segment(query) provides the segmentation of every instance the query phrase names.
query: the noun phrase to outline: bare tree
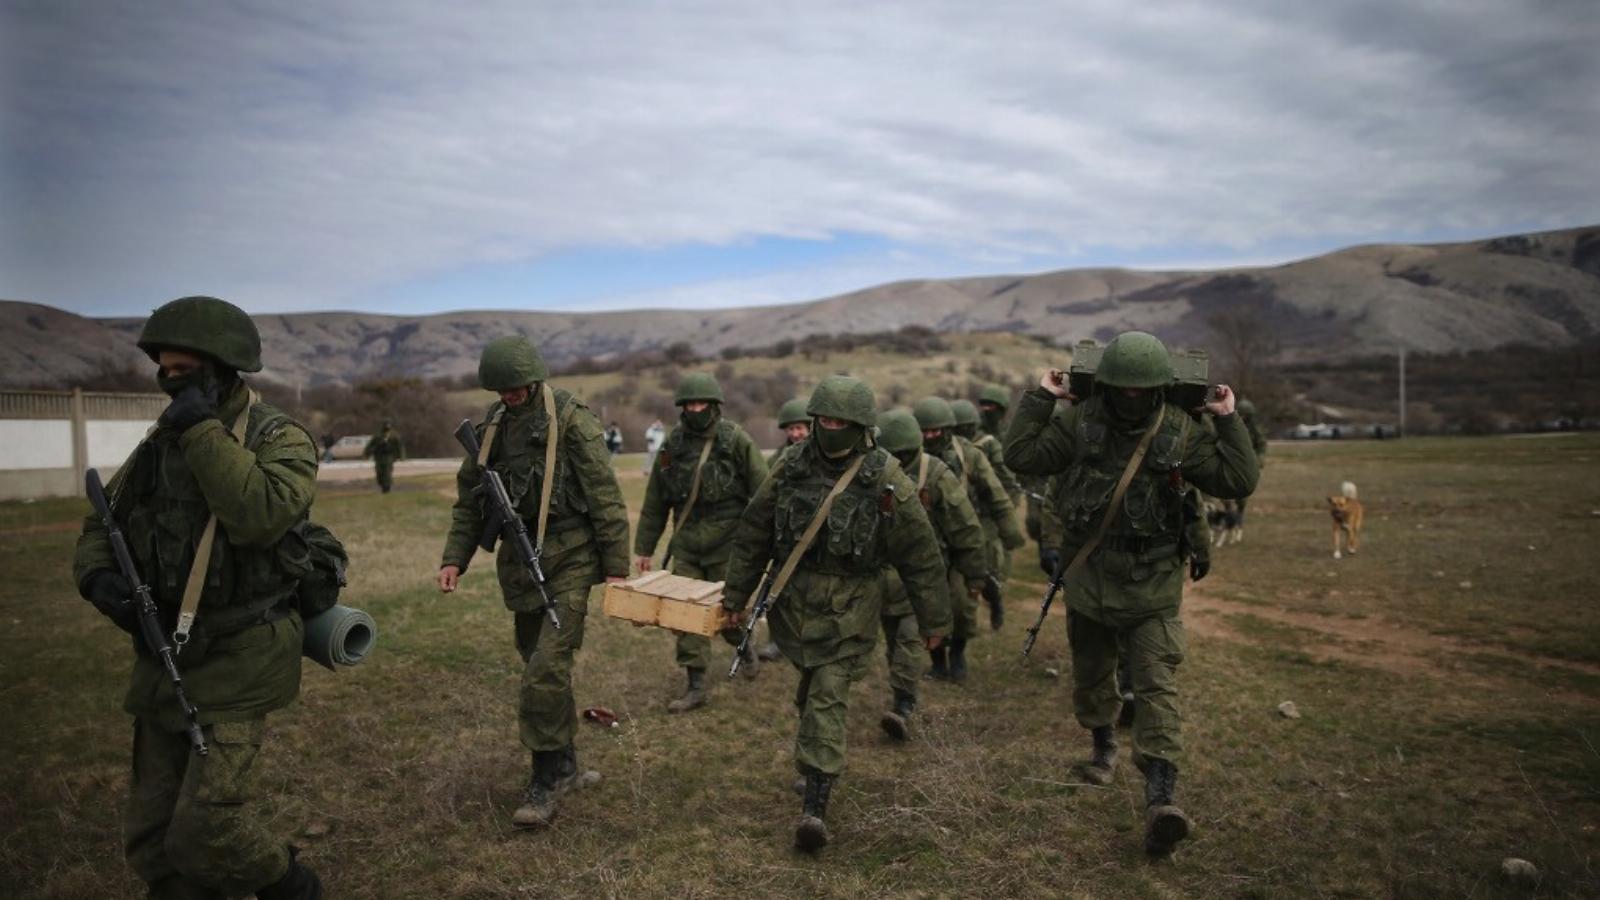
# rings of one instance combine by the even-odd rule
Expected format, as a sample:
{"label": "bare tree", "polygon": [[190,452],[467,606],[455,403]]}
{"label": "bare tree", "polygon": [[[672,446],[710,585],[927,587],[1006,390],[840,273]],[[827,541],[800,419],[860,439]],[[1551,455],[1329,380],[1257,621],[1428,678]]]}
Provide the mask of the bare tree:
{"label": "bare tree", "polygon": [[1247,307],[1235,307],[1211,313],[1207,320],[1219,358],[1234,387],[1244,396],[1259,393],[1263,387],[1262,378],[1273,357],[1281,350],[1281,343],[1260,315]]}

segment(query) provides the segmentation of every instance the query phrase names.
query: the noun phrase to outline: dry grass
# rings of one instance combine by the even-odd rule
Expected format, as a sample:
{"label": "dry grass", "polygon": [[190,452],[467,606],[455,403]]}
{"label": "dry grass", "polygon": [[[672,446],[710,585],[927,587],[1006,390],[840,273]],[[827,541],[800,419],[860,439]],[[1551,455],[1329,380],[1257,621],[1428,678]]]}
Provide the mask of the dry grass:
{"label": "dry grass", "polygon": [[[621,729],[582,728],[579,753],[607,779],[564,805],[556,831],[523,835],[507,825],[527,764],[515,734],[516,653],[489,567],[480,565],[453,598],[430,589],[449,501],[447,477],[409,479],[387,498],[348,486],[325,489],[317,511],[352,547],[355,581],[347,599],[380,619],[381,647],[367,665],[335,675],[308,666],[301,703],[274,718],[263,774],[279,827],[297,837],[337,897],[754,896],[1597,896],[1600,815],[1600,679],[1543,661],[1600,661],[1600,634],[1585,564],[1600,536],[1600,491],[1591,480],[1600,440],[1573,438],[1548,441],[1476,440],[1275,448],[1242,545],[1219,550],[1215,573],[1190,605],[1190,655],[1181,673],[1191,752],[1181,790],[1199,833],[1171,863],[1147,863],[1139,849],[1141,787],[1126,774],[1110,789],[1078,787],[1070,765],[1083,751],[1065,680],[1045,675],[1066,650],[1059,620],[1042,635],[1030,669],[1016,659],[1035,601],[1031,546],[1020,552],[1006,631],[976,643],[970,684],[925,690],[918,743],[890,746],[875,725],[887,692],[881,662],[852,696],[850,765],[829,818],[838,843],[814,860],[788,850],[797,799],[790,793],[793,672],[769,665],[755,683],[718,684],[712,706],[686,718],[662,710],[679,685],[668,635],[591,617],[577,675],[580,705],[608,705],[623,717]],[[76,502],[1,507],[0,666],[0,785],[0,896],[138,897],[117,850],[129,724],[119,707],[128,649],[66,585]],[[1319,496],[1347,477],[1360,483],[1370,530],[1361,556],[1332,563]],[[1387,669],[1365,628],[1387,622],[1438,643],[1407,648],[1438,665]],[[1497,875],[1503,856],[1527,857],[1545,874],[1537,891],[1511,889]],[[1283,721],[1273,709],[1293,698],[1306,716]],[[635,509],[644,484],[630,475],[623,484]]]}

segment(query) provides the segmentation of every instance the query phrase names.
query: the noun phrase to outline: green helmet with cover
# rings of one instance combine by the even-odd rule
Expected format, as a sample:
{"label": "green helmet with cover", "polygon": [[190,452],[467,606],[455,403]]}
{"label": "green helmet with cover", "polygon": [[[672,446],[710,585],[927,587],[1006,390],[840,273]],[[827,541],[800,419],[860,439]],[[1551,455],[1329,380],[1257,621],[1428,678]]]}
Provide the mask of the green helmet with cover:
{"label": "green helmet with cover", "polygon": [[256,372],[261,370],[259,331],[247,313],[235,305],[214,297],[190,296],[171,301],[156,309],[145,322],[136,345],[156,362],[162,349],[187,351],[205,355],[236,371]]}
{"label": "green helmet with cover", "polygon": [[938,397],[926,397],[914,404],[913,413],[921,429],[930,430],[952,428],[956,423],[956,419],[949,403]]}
{"label": "green helmet with cover", "polygon": [[497,392],[514,390],[548,378],[548,370],[540,355],[528,339],[521,335],[510,335],[494,339],[484,349],[480,357],[478,380],[483,389]]}
{"label": "green helmet with cover", "polygon": [[1122,388],[1156,388],[1168,386],[1175,378],[1170,355],[1164,344],[1156,337],[1145,332],[1131,331],[1116,336],[1104,350],[1095,377],[1098,384]]}
{"label": "green helmet with cover", "polygon": [[722,403],[724,399],[723,391],[714,376],[709,373],[697,372],[685,375],[678,384],[674,401],[675,405],[681,406],[689,402],[700,401]]}
{"label": "green helmet with cover", "polygon": [[1255,415],[1256,408],[1252,401],[1240,398],[1237,402],[1236,406],[1238,412],[1242,415],[1249,417]]}
{"label": "green helmet with cover", "polygon": [[807,400],[803,398],[794,398],[784,403],[778,413],[778,424],[780,428],[786,427],[792,424],[807,422],[810,418],[807,412]]}
{"label": "green helmet with cover", "polygon": [[978,403],[991,403],[1004,410],[1009,408],[1011,402],[1010,391],[999,385],[991,384],[984,387],[980,392],[978,399]]}
{"label": "green helmet with cover", "polygon": [[826,378],[814,389],[806,408],[807,416],[837,418],[869,428],[876,424],[877,417],[875,397],[871,389],[862,381],[853,377],[841,375],[833,375]]}
{"label": "green helmet with cover", "polygon": [[976,405],[969,400],[957,399],[948,403],[954,417],[955,426],[975,426],[979,424],[979,415]]}
{"label": "green helmet with cover", "polygon": [[883,413],[878,420],[878,445],[891,453],[898,454],[920,449],[923,442],[920,425],[911,411],[904,408],[899,408]]}

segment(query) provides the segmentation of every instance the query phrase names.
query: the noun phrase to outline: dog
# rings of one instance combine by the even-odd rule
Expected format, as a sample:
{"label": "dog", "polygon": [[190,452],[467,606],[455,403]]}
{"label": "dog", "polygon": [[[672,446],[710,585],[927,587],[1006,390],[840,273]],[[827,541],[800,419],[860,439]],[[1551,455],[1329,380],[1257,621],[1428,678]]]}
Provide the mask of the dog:
{"label": "dog", "polygon": [[1225,501],[1207,497],[1204,502],[1206,519],[1211,532],[1214,547],[1220,547],[1226,544],[1239,542],[1243,536],[1243,525],[1236,501]]}
{"label": "dog", "polygon": [[1358,550],[1363,517],[1363,506],[1359,500],[1357,486],[1352,482],[1346,481],[1341,484],[1340,496],[1327,496],[1333,527],[1333,559],[1341,559],[1343,550],[1354,556]]}

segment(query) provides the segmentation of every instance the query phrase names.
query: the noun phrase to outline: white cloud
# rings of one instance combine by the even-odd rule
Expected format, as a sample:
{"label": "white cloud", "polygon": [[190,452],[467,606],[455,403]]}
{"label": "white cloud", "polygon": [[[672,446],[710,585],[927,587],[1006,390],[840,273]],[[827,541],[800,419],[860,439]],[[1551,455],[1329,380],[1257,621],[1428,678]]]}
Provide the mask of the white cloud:
{"label": "white cloud", "polygon": [[651,246],[855,232],[974,260],[1068,254],[1083,246],[1158,251],[1197,246],[1251,248],[1304,237],[1572,225],[1598,218],[1600,105],[1593,51],[1600,43],[1600,20],[1580,3],[1255,4],[1223,1],[1169,4],[644,2],[565,5],[504,2],[455,6],[375,1],[312,5],[195,3],[180,5],[39,4],[0,11],[0,54],[12,67],[0,88],[0,293],[87,309],[137,306],[200,290],[237,298],[253,309],[328,307],[419,277],[477,263],[529,259],[581,246]]}

